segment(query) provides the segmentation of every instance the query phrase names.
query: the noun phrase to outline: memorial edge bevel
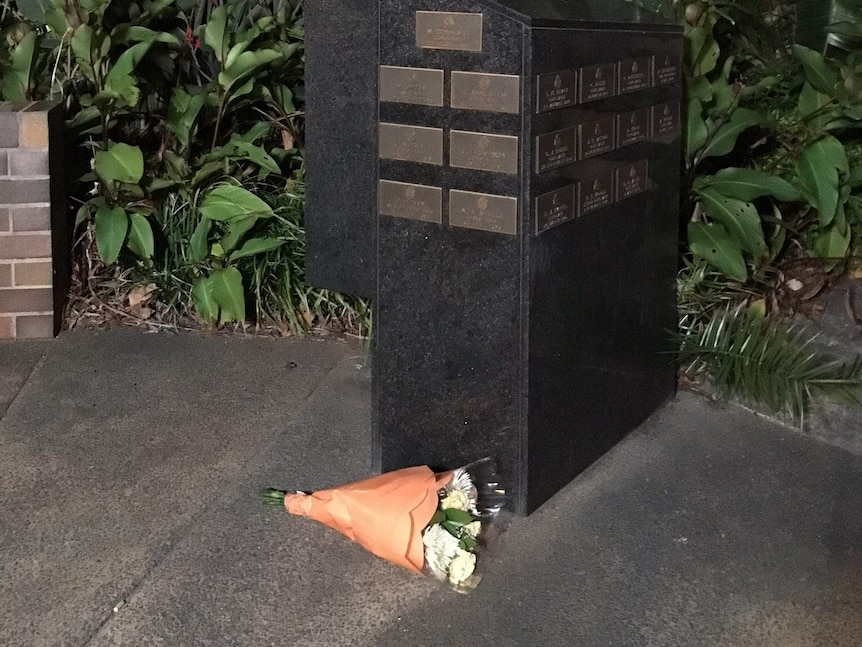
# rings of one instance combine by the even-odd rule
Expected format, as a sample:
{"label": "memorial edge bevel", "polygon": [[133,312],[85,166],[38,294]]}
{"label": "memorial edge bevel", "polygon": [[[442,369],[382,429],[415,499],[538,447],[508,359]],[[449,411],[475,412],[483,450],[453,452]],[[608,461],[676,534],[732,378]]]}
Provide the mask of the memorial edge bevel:
{"label": "memorial edge bevel", "polygon": [[[415,27],[416,45],[421,49],[431,49],[455,51],[482,52],[483,48],[483,13],[424,11],[415,11]],[[460,27],[461,32],[455,31]]]}

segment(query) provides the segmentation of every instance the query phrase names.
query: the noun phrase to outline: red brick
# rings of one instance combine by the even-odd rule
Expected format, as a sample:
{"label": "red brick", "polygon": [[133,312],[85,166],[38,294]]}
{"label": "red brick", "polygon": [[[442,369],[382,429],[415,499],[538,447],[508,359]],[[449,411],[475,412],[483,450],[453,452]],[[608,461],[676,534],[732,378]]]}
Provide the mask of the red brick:
{"label": "red brick", "polygon": [[39,315],[37,316],[21,316],[17,317],[16,330],[16,335],[17,339],[37,339],[52,338],[54,335],[54,319],[53,315]]}
{"label": "red brick", "polygon": [[34,263],[15,263],[15,285],[20,287],[33,286],[53,286],[52,266],[51,262],[38,262]]}
{"label": "red brick", "polygon": [[24,259],[47,258],[51,258],[51,236],[49,233],[37,234],[31,234],[6,235],[0,236],[0,259]]}
{"label": "red brick", "polygon": [[0,202],[7,204],[16,204],[45,203],[50,202],[50,182],[48,178],[40,179],[30,179],[8,178],[9,177],[0,179]]}
{"label": "red brick", "polygon": [[51,229],[51,216],[50,207],[45,206],[41,207],[15,207],[8,210],[10,214],[12,226],[12,230],[17,232],[32,231],[47,231]]}
{"label": "red brick", "polygon": [[0,232],[5,232],[10,231],[11,225],[11,220],[9,210],[4,208],[0,208]]}
{"label": "red brick", "polygon": [[15,318],[7,316],[0,316],[0,339],[15,339]]}
{"label": "red brick", "polygon": [[13,288],[0,290],[0,313],[43,312],[53,311],[53,292],[51,288],[34,288],[29,289],[25,288],[17,289]]}
{"label": "red brick", "polygon": [[12,265],[7,263],[8,264],[0,264],[0,287],[12,287],[11,275],[12,277]]}

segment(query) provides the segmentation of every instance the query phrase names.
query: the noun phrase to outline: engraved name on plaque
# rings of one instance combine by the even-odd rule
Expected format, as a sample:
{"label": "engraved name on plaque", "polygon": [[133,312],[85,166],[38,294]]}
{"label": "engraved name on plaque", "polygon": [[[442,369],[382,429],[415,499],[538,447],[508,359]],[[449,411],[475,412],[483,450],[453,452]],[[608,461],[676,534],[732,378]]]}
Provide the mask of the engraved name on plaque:
{"label": "engraved name on plaque", "polygon": [[452,189],[449,194],[449,224],[453,226],[511,235],[517,235],[518,205],[518,198],[458,190]]}
{"label": "engraved name on plaque", "polygon": [[450,166],[455,167],[515,175],[519,173],[519,140],[517,136],[498,135],[466,131],[452,130],[450,134]]}
{"label": "engraved name on plaque", "polygon": [[576,159],[576,131],[573,127],[537,136],[536,141],[536,173],[539,174],[574,163]]}
{"label": "engraved name on plaque", "polygon": [[539,196],[535,201],[536,234],[538,235],[553,228],[573,220],[577,217],[577,189],[575,185],[569,185]]}
{"label": "engraved name on plaque", "polygon": [[413,162],[442,166],[443,162],[443,129],[435,128],[387,123],[379,123],[379,156],[384,159]]}
{"label": "engraved name on plaque", "polygon": [[613,203],[613,188],[614,172],[609,172],[604,174],[587,179],[579,183],[579,204],[580,214],[583,215],[603,208],[609,206]]}
{"label": "engraved name on plaque", "polygon": [[442,69],[435,69],[389,66],[382,65],[380,69],[379,78],[379,100],[385,102],[394,102],[437,107],[443,107],[443,95],[444,73]]}
{"label": "engraved name on plaque", "polygon": [[653,133],[655,137],[667,135],[675,135],[679,133],[681,128],[680,117],[680,104],[677,102],[669,102],[653,106]]}
{"label": "engraved name on plaque", "polygon": [[619,93],[623,94],[649,88],[652,86],[652,57],[639,58],[624,60],[619,63]]}
{"label": "engraved name on plaque", "polygon": [[647,160],[642,160],[636,163],[619,168],[616,172],[616,199],[618,202],[624,200],[647,190],[648,166]]}
{"label": "engraved name on plaque", "polygon": [[577,87],[576,70],[566,70],[556,73],[539,75],[537,81],[538,94],[536,111],[540,113],[570,107],[576,105],[577,101],[576,91]]}
{"label": "engraved name on plaque", "polygon": [[585,159],[603,154],[614,150],[615,146],[615,117],[609,117],[579,125],[580,159]]}
{"label": "engraved name on plaque", "polygon": [[488,74],[484,73],[453,71],[451,75],[451,107],[457,109],[515,114],[520,113],[520,77],[516,75]]}
{"label": "engraved name on plaque", "polygon": [[644,108],[636,111],[620,114],[617,118],[618,147],[623,147],[647,140],[651,137],[650,127],[651,123],[651,119],[650,108]]}
{"label": "engraved name on plaque", "polygon": [[675,83],[681,79],[681,68],[678,60],[670,56],[655,56],[655,82],[657,86],[669,85]]}
{"label": "engraved name on plaque", "polygon": [[389,216],[442,224],[442,188],[406,183],[380,179],[378,193],[378,207],[379,213]]}
{"label": "engraved name on plaque", "polygon": [[483,15],[479,13],[470,13],[423,11],[417,11],[415,16],[416,38],[416,43],[419,48],[477,52],[481,52],[483,44]]}
{"label": "engraved name on plaque", "polygon": [[615,95],[616,87],[616,65],[612,64],[597,65],[587,66],[581,69],[580,76],[581,81],[580,86],[580,102],[584,103],[610,97]]}

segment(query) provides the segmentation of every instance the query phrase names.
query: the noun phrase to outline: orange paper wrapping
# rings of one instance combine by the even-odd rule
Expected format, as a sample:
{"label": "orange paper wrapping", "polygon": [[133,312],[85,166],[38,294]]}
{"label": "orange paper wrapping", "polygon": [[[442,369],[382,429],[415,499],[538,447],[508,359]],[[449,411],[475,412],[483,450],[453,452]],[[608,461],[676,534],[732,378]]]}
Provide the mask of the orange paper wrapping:
{"label": "orange paper wrapping", "polygon": [[425,465],[395,471],[309,495],[296,493],[285,495],[285,506],[289,513],[314,519],[342,533],[377,556],[416,572],[420,572],[424,564],[424,547],[422,541],[422,532],[428,526],[438,506],[437,491],[451,479],[451,472],[437,475]]}

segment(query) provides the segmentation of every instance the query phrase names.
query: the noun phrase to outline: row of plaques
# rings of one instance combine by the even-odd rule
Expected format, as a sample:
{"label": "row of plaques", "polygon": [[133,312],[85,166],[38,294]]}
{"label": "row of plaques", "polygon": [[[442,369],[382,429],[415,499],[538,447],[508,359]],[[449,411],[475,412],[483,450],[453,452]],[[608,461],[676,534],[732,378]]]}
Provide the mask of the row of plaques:
{"label": "row of plaques", "polygon": [[[536,174],[544,173],[627,146],[658,137],[678,134],[680,130],[680,107],[676,101],[608,117],[536,136]],[[519,138],[515,136],[475,132],[452,129],[449,133],[449,163],[451,167],[515,175],[519,173]],[[439,128],[390,123],[379,123],[379,156],[383,159],[412,162],[440,166],[444,164],[444,130]]]}
{"label": "row of plaques", "polygon": [[[648,160],[641,160],[541,195],[535,199],[535,231],[537,235],[582,216],[599,210],[630,198],[648,190]],[[459,227],[511,235],[517,235],[518,199],[513,197],[451,189],[449,193],[449,226]],[[379,179],[378,196],[378,211],[383,215],[438,224],[442,224],[443,206],[443,189],[438,187]]]}
{"label": "row of plaques", "polygon": [[[674,83],[680,79],[680,66],[668,56],[663,66],[656,66],[654,57],[643,57],[612,64],[603,64],[539,75],[537,79],[537,113],[572,107],[581,104],[660,85]],[[520,114],[520,76],[479,72],[451,71],[450,107],[456,109],[513,114]],[[444,70],[439,69],[381,65],[379,71],[379,101],[437,107],[444,107]]]}

